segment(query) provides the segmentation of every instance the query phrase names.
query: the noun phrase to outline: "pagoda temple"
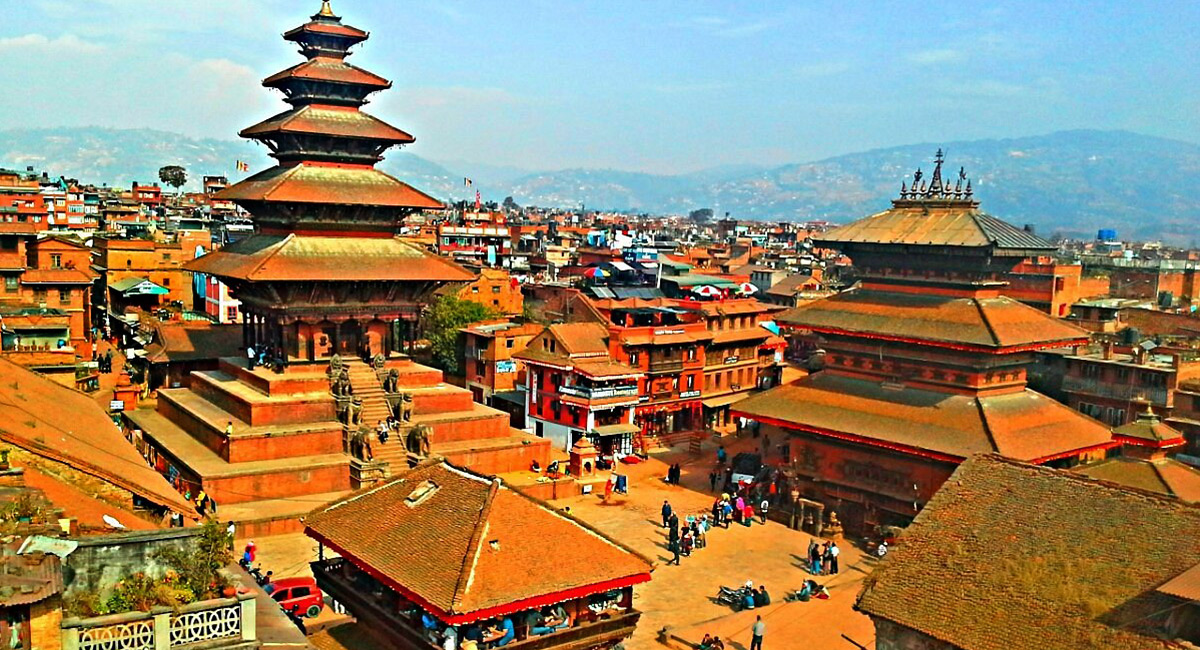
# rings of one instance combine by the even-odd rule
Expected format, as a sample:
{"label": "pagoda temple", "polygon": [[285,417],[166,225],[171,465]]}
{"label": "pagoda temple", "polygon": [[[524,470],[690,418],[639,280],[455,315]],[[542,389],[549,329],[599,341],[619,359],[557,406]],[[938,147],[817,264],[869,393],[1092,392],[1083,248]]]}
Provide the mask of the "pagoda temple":
{"label": "pagoda temple", "polygon": [[[253,214],[253,235],[189,263],[187,269],[223,280],[243,306],[245,350],[263,356],[269,368],[244,356],[220,359],[218,369],[190,372],[187,387],[159,389],[155,404],[124,413],[128,434],[153,464],[184,493],[209,496],[219,506],[221,519],[239,522],[239,536],[300,531],[299,517],[315,506],[403,470],[421,458],[439,456],[476,470],[495,474],[527,469],[534,460],[544,467],[549,461],[550,443],[511,428],[507,413],[473,402],[470,391],[444,383],[441,371],[415,363],[402,352],[411,343],[420,311],[442,284],[475,279],[469,271],[397,237],[399,221],[414,211],[441,209],[441,202],[374,168],[388,148],[413,142],[414,137],[359,110],[370,94],[390,87],[389,81],[345,62],[351,47],[368,39],[365,31],[343,24],[326,0],[310,21],[283,35],[298,46],[307,61],[267,78],[263,85],[280,90],[292,108],[240,132],[266,145],[279,163],[218,193]],[[401,424],[384,440],[374,432],[390,415]]]}
{"label": "pagoda temple", "polygon": [[734,407],[733,414],[754,420],[770,440],[789,443],[785,474],[791,474],[792,490],[837,512],[848,528],[869,529],[875,525],[908,523],[961,462],[974,454],[991,453],[1038,464],[1069,466],[1102,455],[1115,444],[1106,426],[1026,387],[1026,370],[1036,350],[1079,346],[1089,340],[1086,332],[1000,294],[1003,274],[1025,259],[1054,252],[1051,243],[982,212],[963,169],[949,181],[943,177],[944,157],[939,149],[930,178],[918,170],[889,209],[814,238],[815,246],[839,250],[852,259],[860,282],[855,289],[796,308],[777,317],[777,322],[802,335],[811,335],[826,352],[823,371],[749,398]]}
{"label": "pagoda temple", "polygon": [[285,39],[297,43],[306,61],[267,78],[262,84],[281,91],[292,108],[241,131],[240,135],[266,144],[279,164],[220,191],[215,198],[232,201],[254,215],[255,234],[193,262],[189,269],[214,276],[226,283],[242,303],[246,344],[257,349],[280,350],[292,360],[315,360],[340,355],[387,354],[400,349],[432,291],[447,282],[473,280],[473,274],[396,236],[398,222],[413,211],[443,208],[441,202],[374,168],[388,148],[413,142],[414,137],[360,110],[370,94],[391,87],[389,81],[346,62],[351,47],[368,39],[365,31],[343,24],[326,1],[311,21],[284,34]]}

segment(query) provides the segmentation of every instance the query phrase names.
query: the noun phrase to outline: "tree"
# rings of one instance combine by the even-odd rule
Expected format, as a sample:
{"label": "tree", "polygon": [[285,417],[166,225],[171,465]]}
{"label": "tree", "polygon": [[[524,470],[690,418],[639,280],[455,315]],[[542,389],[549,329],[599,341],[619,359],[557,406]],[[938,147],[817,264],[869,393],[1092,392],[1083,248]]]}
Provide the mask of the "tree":
{"label": "tree", "polygon": [[423,328],[426,338],[430,341],[431,351],[435,362],[445,371],[455,374],[459,371],[456,350],[458,330],[473,322],[499,317],[499,313],[484,305],[447,294],[439,297],[430,305],[423,316]]}
{"label": "tree", "polygon": [[160,181],[165,184],[174,188],[178,191],[187,181],[187,173],[184,167],[177,165],[168,165],[160,168],[158,174]]}
{"label": "tree", "polygon": [[504,209],[510,211],[514,211],[518,210],[520,206],[516,203],[512,196],[507,196],[503,201],[502,205]]}
{"label": "tree", "polygon": [[689,214],[689,219],[696,222],[706,222],[711,220],[714,213],[711,208],[701,208],[703,209],[692,210]]}

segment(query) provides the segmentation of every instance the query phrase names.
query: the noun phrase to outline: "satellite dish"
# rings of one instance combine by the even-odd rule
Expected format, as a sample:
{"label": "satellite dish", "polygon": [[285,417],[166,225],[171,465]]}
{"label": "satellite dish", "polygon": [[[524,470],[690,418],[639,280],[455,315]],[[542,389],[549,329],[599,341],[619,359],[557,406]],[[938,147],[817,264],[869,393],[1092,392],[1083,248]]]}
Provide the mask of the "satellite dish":
{"label": "satellite dish", "polygon": [[123,529],[127,528],[111,515],[105,514],[102,518],[105,523],[111,527],[117,529]]}

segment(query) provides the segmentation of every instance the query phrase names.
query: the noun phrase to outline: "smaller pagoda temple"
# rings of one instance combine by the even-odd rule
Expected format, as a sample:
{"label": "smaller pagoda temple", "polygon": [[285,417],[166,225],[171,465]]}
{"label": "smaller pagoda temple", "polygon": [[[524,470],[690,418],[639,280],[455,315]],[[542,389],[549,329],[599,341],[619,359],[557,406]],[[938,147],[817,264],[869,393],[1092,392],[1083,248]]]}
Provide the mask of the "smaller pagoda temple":
{"label": "smaller pagoda temple", "polygon": [[[311,564],[317,583],[387,647],[431,650],[473,639],[481,647],[588,649],[607,650],[632,634],[640,616],[633,599],[633,586],[650,580],[653,561],[567,514],[506,485],[501,479],[480,474],[437,460],[429,460],[386,482],[316,509],[305,520],[305,533],[319,543],[319,560]],[[326,548],[338,554],[336,558],[324,558]],[[448,637],[456,643],[442,646]]]}
{"label": "smaller pagoda temple", "polygon": [[1115,444],[1105,426],[1026,387],[1026,369],[1035,350],[1076,346],[1087,342],[1086,332],[1000,294],[1003,274],[1027,258],[1054,252],[1051,243],[982,212],[963,169],[951,183],[943,178],[944,157],[939,149],[930,179],[918,170],[889,209],[815,238],[814,245],[838,250],[851,257],[860,280],[858,288],[787,311],[775,320],[792,331],[813,337],[825,351],[825,370],[744,400],[733,408],[734,414],[754,420],[774,440],[789,440],[793,489],[839,513],[849,530],[909,522],[963,460],[978,453],[996,453],[1027,462],[1068,466],[1103,454]]}
{"label": "smaller pagoda temple", "polygon": [[1115,428],[1113,432],[1115,440],[1121,444],[1120,454],[1102,461],[1077,468],[1079,472],[1087,476],[1175,497],[1188,502],[1200,502],[1200,470],[1168,456],[1172,452],[1181,450],[1187,442],[1181,432],[1165,423],[1154,412],[1147,401],[1145,407],[1134,422]]}

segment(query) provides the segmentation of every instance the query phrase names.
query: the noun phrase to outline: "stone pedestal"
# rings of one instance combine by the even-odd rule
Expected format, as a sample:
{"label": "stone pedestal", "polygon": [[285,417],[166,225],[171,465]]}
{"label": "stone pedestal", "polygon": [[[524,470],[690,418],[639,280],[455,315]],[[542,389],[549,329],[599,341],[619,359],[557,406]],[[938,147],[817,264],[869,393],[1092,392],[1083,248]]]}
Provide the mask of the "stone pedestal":
{"label": "stone pedestal", "polygon": [[390,462],[377,460],[373,461],[363,461],[355,458],[351,460],[350,467],[352,490],[367,487],[390,477]]}

